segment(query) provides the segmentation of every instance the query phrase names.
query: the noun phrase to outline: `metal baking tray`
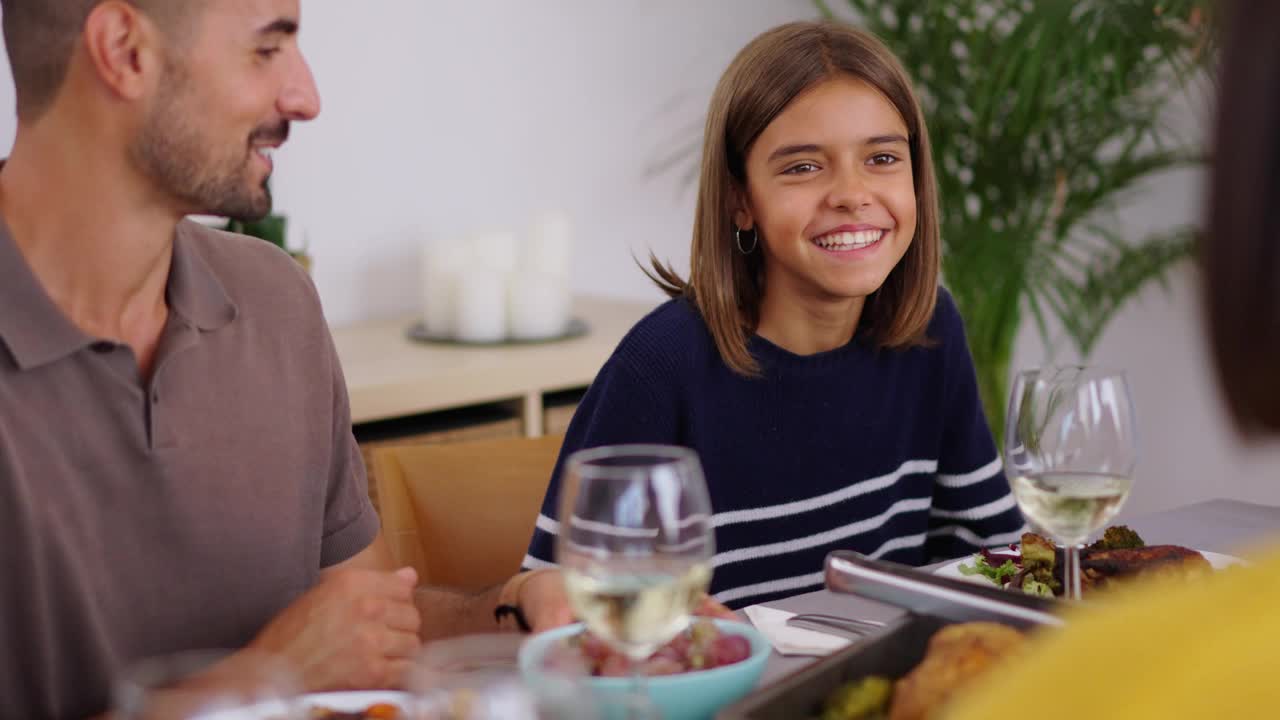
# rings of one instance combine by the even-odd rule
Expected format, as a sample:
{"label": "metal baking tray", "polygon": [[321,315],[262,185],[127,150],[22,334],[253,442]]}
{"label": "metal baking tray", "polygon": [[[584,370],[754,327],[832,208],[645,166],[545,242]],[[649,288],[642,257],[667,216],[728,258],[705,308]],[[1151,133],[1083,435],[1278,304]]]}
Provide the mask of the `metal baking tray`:
{"label": "metal baking tray", "polygon": [[841,684],[870,675],[883,675],[897,680],[923,661],[929,640],[937,630],[951,623],[973,621],[994,621],[1025,629],[1062,624],[1060,619],[1050,613],[1059,606],[1055,601],[1018,594],[933,575],[910,567],[870,560],[856,553],[841,551],[827,556],[826,585],[832,592],[853,594],[902,607],[910,611],[901,620],[843,650],[826,657],[752,693],[717,713],[716,720],[794,720],[819,716],[823,701]]}
{"label": "metal baking tray", "polygon": [[1004,590],[991,585],[973,583],[962,579],[940,576],[915,568],[894,563],[873,560],[852,551],[838,551],[828,554],[825,565],[825,586],[832,592],[856,595],[899,607],[918,614],[934,616],[955,622],[978,621],[998,621],[1020,628],[1042,625],[1060,625],[1063,621],[1053,613],[1063,608],[1061,601]]}

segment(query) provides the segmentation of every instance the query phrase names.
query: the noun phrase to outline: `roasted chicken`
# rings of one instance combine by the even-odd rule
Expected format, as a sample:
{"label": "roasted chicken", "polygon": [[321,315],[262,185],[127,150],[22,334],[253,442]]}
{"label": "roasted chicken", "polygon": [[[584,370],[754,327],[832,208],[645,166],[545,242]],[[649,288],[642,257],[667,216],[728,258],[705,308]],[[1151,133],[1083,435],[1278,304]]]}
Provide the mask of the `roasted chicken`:
{"label": "roasted chicken", "polygon": [[1112,579],[1134,577],[1173,577],[1194,579],[1206,576],[1212,572],[1212,566],[1198,551],[1175,545],[1154,545],[1139,548],[1093,551],[1082,553],[1081,566],[1084,577],[1092,580],[1092,587],[1105,587]]}
{"label": "roasted chicken", "polygon": [[[1212,567],[1199,552],[1182,546],[1168,545],[1145,546],[1138,534],[1124,526],[1109,527],[1100,541],[1083,549],[1080,555],[1082,592],[1105,588],[1115,580],[1139,577],[1176,577],[1194,580],[1212,573]],[[1022,591],[1025,582],[1036,581],[1049,586],[1056,595],[1062,592],[1064,552],[1049,539],[1034,533],[1025,533],[1022,537],[1019,570],[1006,585],[1006,589]]]}
{"label": "roasted chicken", "polygon": [[1022,647],[1026,636],[1016,629],[998,623],[973,622],[947,626],[938,631],[930,640],[925,658],[915,669],[895,683],[888,720],[921,720],[929,717],[954,693],[997,662]]}

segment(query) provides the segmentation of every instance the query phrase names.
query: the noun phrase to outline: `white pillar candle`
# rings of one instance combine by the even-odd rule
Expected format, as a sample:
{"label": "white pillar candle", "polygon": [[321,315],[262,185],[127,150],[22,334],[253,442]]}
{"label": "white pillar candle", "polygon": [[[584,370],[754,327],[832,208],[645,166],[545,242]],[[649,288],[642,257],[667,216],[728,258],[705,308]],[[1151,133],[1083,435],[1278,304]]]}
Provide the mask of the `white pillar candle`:
{"label": "white pillar candle", "polygon": [[492,270],[504,275],[511,273],[516,270],[519,257],[515,233],[504,231],[496,231],[477,234],[470,239],[468,249],[477,264],[485,269]]}
{"label": "white pillar candle", "polygon": [[569,319],[570,301],[567,280],[564,276],[538,272],[529,272],[513,275],[508,290],[508,323],[509,335],[514,339],[534,340],[558,336],[564,332]]}
{"label": "white pillar candle", "polygon": [[434,240],[423,243],[421,250],[421,264],[422,318],[425,330],[432,336],[445,338],[453,336],[455,313],[455,279],[458,272],[465,266],[467,247],[455,241]]}
{"label": "white pillar candle", "polygon": [[469,342],[497,342],[506,339],[507,323],[507,275],[482,266],[461,271],[455,278],[455,306],[453,334],[456,339]]}
{"label": "white pillar candle", "polygon": [[566,213],[556,211],[542,214],[532,223],[528,240],[522,248],[521,268],[539,272],[568,277],[570,273],[572,250],[572,221]]}
{"label": "white pillar candle", "polygon": [[423,324],[427,333],[434,338],[448,338],[453,336],[454,331],[453,327],[455,312],[455,275],[444,272],[427,272],[422,284],[423,298]]}

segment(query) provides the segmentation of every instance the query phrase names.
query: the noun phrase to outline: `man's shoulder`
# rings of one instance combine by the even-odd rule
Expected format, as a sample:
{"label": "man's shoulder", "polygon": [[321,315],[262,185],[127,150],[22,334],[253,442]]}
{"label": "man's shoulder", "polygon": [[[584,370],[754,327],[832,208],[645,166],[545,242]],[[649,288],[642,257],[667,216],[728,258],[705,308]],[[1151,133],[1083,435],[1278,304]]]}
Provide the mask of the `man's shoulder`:
{"label": "man's shoulder", "polygon": [[316,302],[316,292],[308,274],[293,258],[276,246],[263,240],[214,228],[192,220],[185,220],[180,223],[176,242],[186,243],[186,249],[201,259],[237,304],[265,301],[287,305],[292,301],[310,305]]}
{"label": "man's shoulder", "polygon": [[187,243],[216,271],[231,271],[235,274],[247,274],[251,276],[262,274],[269,275],[278,280],[280,275],[291,275],[294,279],[306,280],[306,273],[289,255],[276,246],[261,239],[217,229],[188,218],[179,224],[179,240]]}

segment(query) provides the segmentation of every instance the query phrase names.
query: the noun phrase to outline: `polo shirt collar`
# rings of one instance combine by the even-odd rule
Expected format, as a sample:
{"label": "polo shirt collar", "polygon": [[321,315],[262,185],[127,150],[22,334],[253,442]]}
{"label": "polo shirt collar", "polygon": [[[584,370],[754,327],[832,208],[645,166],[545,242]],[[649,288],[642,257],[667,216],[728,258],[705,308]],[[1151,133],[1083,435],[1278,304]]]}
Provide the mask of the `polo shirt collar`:
{"label": "polo shirt collar", "polygon": [[166,296],[171,311],[177,314],[193,326],[203,331],[214,331],[226,325],[236,318],[238,311],[216,274],[199,252],[198,243],[208,241],[197,238],[198,229],[193,221],[184,220],[177,226]]}
{"label": "polo shirt collar", "polygon": [[18,248],[6,224],[0,218],[0,337],[20,369],[26,370],[49,363],[67,356],[94,342],[93,338],[79,329],[66,317],[49,296]]}
{"label": "polo shirt collar", "polygon": [[[20,369],[25,371],[67,357],[98,340],[74,325],[48,295],[19,250],[6,224],[0,218],[0,340],[8,349]],[[231,322],[237,316],[237,309],[214,272],[200,255],[188,221],[182,221],[176,230],[172,261],[166,289],[166,298],[171,311],[189,324],[203,331],[216,330]]]}

